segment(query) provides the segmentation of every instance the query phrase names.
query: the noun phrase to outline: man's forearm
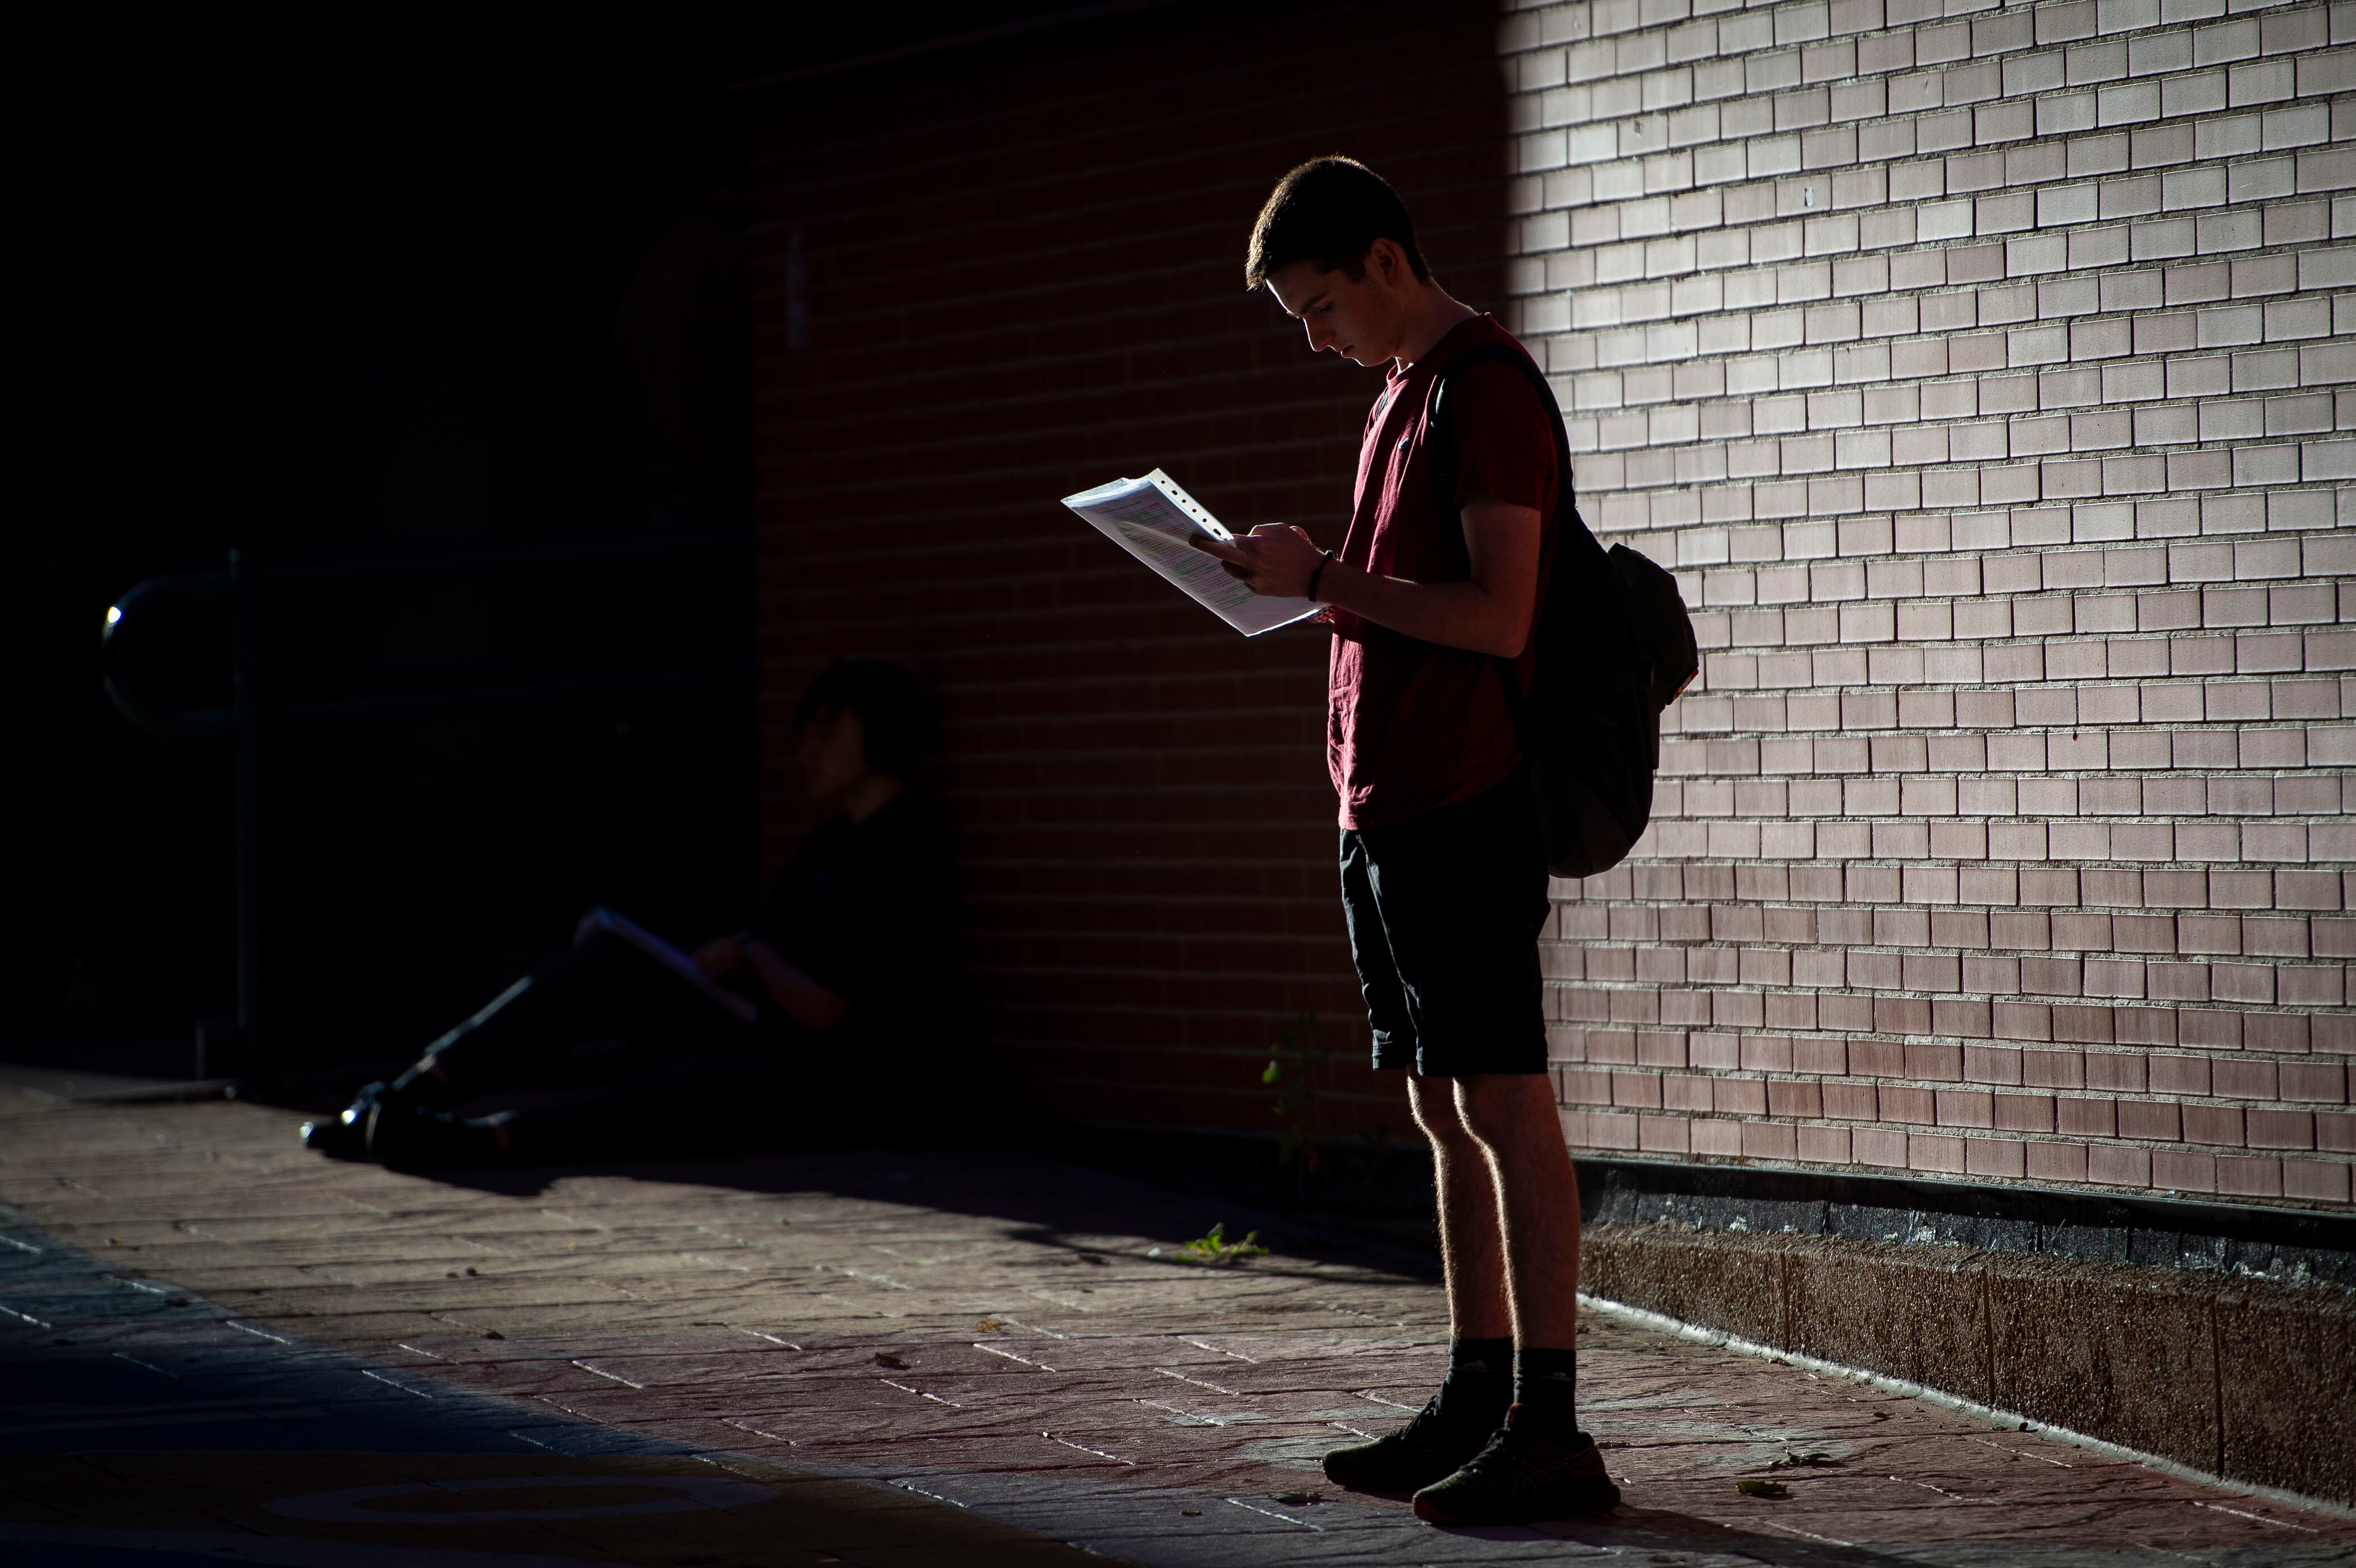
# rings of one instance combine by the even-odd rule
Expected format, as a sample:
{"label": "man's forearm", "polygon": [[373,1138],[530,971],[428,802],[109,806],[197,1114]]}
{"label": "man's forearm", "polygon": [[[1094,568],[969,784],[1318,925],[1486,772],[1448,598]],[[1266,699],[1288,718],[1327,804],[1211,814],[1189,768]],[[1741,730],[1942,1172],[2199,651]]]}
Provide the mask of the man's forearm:
{"label": "man's forearm", "polygon": [[1372,575],[1334,560],[1326,564],[1318,585],[1318,599],[1405,635],[1435,644],[1510,658],[1518,656],[1527,639],[1528,612],[1526,606],[1511,606],[1481,584],[1471,581],[1429,584]]}
{"label": "man's forearm", "polygon": [[755,940],[744,944],[743,955],[772,1002],[793,1021],[814,1033],[828,1033],[839,1025],[853,1007],[849,1000],[821,985],[806,972],[761,941]]}
{"label": "man's forearm", "polygon": [[1461,510],[1470,574],[1462,582],[1425,583],[1375,575],[1344,564],[1332,551],[1323,551],[1296,525],[1259,525],[1243,538],[1220,542],[1198,535],[1189,544],[1223,561],[1231,575],[1249,583],[1255,594],[1313,597],[1420,640],[1490,654],[1517,657],[1530,634],[1541,545],[1540,516],[1535,509],[1475,496]]}

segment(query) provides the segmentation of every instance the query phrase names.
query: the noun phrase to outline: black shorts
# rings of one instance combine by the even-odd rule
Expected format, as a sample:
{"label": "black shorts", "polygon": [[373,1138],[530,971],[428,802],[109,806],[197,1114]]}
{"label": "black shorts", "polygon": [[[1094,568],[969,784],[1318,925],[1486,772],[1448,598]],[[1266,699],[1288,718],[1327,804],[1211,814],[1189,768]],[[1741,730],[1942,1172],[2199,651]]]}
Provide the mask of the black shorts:
{"label": "black shorts", "polygon": [[1519,772],[1483,796],[1392,825],[1342,831],[1340,862],[1343,896],[1354,957],[1370,1015],[1375,1069],[1410,1069],[1427,1077],[1543,1072],[1547,1062],[1537,940],[1549,911],[1547,871],[1528,783]]}

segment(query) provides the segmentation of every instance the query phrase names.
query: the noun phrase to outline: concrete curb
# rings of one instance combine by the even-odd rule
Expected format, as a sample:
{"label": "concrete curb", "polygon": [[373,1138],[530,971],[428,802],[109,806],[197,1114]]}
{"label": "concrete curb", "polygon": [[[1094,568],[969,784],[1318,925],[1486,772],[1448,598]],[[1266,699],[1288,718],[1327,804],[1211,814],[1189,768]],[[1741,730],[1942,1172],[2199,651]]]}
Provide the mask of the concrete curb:
{"label": "concrete curb", "polygon": [[1580,1307],[1633,1326],[1822,1375],[1840,1378],[1980,1420],[1996,1428],[2029,1433],[2070,1444],[2104,1457],[2136,1464],[2161,1473],[2237,1494],[2345,1519],[2356,1519],[2356,1509],[2286,1489],[2241,1481],[1903,1380],[1756,1342],[1730,1333],[1697,1326],[1672,1316],[1581,1292]]}

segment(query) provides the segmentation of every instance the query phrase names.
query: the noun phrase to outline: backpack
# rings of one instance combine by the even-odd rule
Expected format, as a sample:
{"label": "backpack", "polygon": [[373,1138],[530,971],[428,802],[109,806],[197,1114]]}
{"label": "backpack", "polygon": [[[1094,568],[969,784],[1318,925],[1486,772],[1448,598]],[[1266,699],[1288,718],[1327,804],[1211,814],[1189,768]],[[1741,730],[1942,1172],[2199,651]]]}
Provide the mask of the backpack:
{"label": "backpack", "polygon": [[1648,823],[1659,753],[1659,715],[1699,672],[1697,637],[1673,575],[1622,543],[1603,549],[1575,508],[1567,435],[1551,387],[1526,354],[1505,344],[1485,344],[1466,352],[1437,380],[1430,400],[1425,446],[1449,507],[1454,509],[1454,452],[1446,429],[1449,385],[1469,367],[1493,361],[1512,364],[1535,386],[1550,418],[1559,477],[1553,562],[1535,610],[1536,668],[1526,697],[1513,660],[1494,660],[1526,761],[1551,874],[1569,879],[1597,875],[1622,860]]}

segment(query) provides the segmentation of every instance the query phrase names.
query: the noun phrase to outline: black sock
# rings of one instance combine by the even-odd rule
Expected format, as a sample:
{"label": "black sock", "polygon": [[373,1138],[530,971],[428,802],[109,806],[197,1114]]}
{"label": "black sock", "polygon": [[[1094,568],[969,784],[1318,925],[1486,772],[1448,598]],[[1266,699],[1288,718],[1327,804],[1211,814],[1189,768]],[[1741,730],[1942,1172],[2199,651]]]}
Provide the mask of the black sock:
{"label": "black sock", "polygon": [[1514,1402],[1521,1408],[1515,1421],[1566,1436],[1576,1431],[1575,1404],[1576,1349],[1526,1347],[1515,1351]]}
{"label": "black sock", "polygon": [[1440,1391],[1440,1413],[1448,1420],[1494,1426],[1501,1422],[1512,1398],[1513,1341],[1508,1337],[1490,1339],[1451,1338],[1449,1370]]}

